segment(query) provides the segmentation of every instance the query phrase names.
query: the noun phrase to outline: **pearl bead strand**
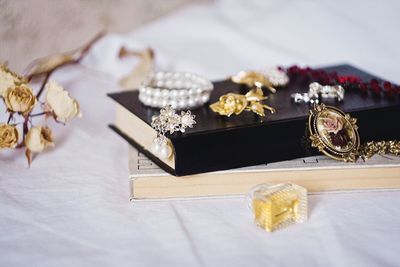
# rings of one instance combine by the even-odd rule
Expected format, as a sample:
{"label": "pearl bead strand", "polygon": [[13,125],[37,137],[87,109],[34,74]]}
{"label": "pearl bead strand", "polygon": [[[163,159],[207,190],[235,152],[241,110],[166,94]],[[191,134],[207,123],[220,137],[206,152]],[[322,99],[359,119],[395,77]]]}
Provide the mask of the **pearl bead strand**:
{"label": "pearl bead strand", "polygon": [[144,105],[152,107],[161,108],[170,105],[172,108],[181,110],[182,109],[199,107],[205,104],[209,100],[211,92],[213,89],[213,84],[207,79],[196,74],[185,72],[158,72],[149,75],[139,88],[139,99]]}

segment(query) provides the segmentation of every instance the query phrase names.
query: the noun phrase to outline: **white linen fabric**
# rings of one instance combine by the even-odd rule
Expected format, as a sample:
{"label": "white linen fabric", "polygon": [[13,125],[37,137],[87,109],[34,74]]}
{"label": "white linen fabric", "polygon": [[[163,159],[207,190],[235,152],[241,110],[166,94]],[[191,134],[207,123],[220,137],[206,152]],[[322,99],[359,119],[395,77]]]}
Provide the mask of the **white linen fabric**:
{"label": "white linen fabric", "polygon": [[[128,187],[127,144],[106,126],[114,120],[114,103],[106,97],[106,93],[120,90],[117,80],[135,65],[135,59],[120,61],[115,57],[120,45],[138,48],[148,46],[155,48],[158,69],[196,72],[212,79],[221,79],[242,69],[255,69],[276,65],[304,64],[313,66],[347,62],[396,82],[400,83],[399,16],[400,5],[398,1],[276,1],[226,1],[190,6],[126,35],[108,35],[99,42],[80,66],[72,66],[59,71],[52,77],[66,88],[80,101],[83,118],[73,120],[66,126],[51,124],[54,130],[56,148],[38,155],[29,170],[22,151],[0,151],[0,266],[258,266],[399,266],[400,222],[400,190],[310,195],[309,222],[272,233],[266,233],[252,224],[251,215],[243,198],[130,203]],[[3,111],[0,120],[6,120]]]}

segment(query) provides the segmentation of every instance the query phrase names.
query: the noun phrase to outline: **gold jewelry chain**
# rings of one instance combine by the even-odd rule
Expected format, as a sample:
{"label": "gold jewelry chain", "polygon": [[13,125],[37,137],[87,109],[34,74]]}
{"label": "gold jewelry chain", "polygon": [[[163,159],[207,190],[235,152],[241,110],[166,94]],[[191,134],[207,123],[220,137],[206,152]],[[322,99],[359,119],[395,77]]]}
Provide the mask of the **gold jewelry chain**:
{"label": "gold jewelry chain", "polygon": [[399,157],[400,153],[400,140],[395,140],[393,141],[374,141],[368,142],[360,146],[359,150],[358,151],[358,156],[364,159],[368,159],[372,157],[373,155],[377,154],[381,155],[386,154],[393,154]]}

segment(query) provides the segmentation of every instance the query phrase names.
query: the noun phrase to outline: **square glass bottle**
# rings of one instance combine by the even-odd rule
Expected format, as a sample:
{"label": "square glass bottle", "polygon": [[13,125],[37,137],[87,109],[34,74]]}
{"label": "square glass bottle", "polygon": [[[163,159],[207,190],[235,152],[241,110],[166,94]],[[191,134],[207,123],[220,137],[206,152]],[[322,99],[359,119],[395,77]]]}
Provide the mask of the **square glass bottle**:
{"label": "square glass bottle", "polygon": [[303,222],[307,220],[307,190],[300,186],[289,183],[274,185],[263,184],[259,185],[250,190],[249,195],[249,205],[253,213],[255,224],[269,232],[295,224]]}

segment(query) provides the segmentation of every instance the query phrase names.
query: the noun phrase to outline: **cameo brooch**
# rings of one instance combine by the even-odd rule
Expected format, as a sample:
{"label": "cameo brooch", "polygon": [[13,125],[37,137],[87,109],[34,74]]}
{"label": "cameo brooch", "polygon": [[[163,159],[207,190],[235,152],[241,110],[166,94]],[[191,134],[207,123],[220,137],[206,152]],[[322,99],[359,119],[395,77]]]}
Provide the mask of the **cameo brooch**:
{"label": "cameo brooch", "polygon": [[358,132],[355,118],[349,117],[351,116],[334,107],[322,105],[315,105],[313,109],[310,112],[308,127],[309,133],[309,138],[311,141],[311,146],[316,148],[321,152],[331,158],[347,162],[355,162],[359,156],[358,153],[360,145],[360,138]]}

